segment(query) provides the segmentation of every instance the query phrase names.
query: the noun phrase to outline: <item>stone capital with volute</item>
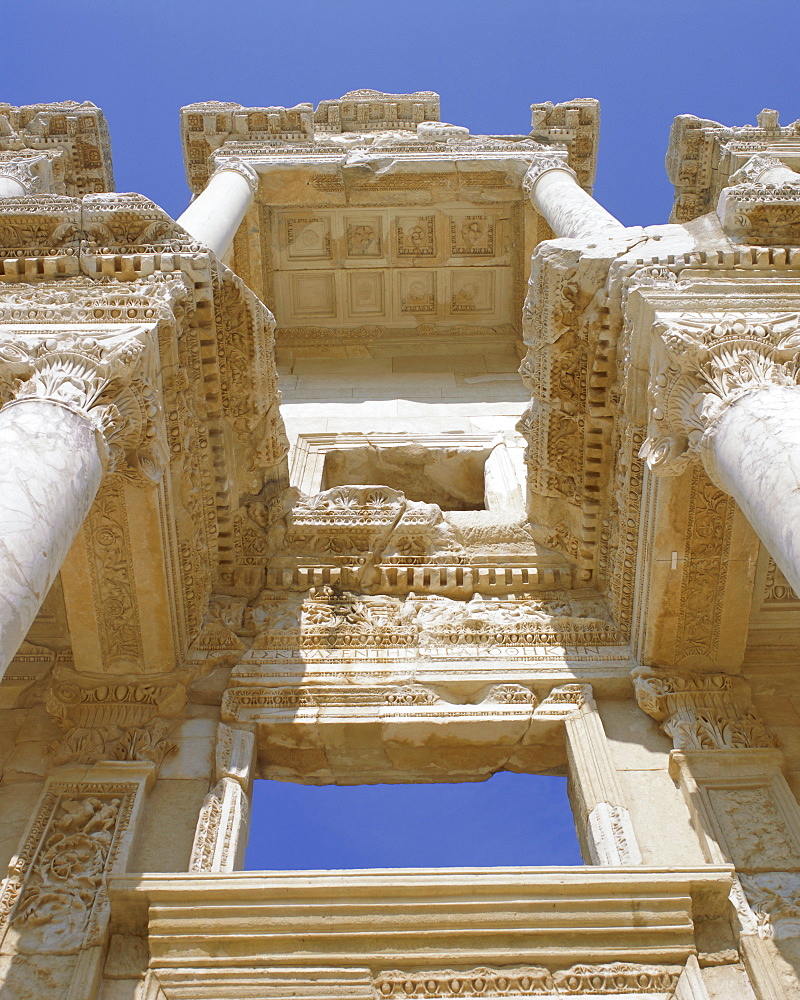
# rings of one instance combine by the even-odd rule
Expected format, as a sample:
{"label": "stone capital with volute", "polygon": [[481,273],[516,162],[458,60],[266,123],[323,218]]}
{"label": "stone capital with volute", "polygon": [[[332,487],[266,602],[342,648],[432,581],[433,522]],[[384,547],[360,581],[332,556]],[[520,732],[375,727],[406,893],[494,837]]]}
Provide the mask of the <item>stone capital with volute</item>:
{"label": "stone capital with volute", "polygon": [[710,479],[723,491],[732,496],[797,594],[800,588],[800,496],[800,315],[788,313],[764,315],[683,315],[655,325],[651,354],[649,432],[640,453],[653,473],[681,474],[695,454],[700,457]]}
{"label": "stone capital with volute", "polygon": [[0,151],[0,198],[11,197],[18,197],[49,192],[53,187],[53,154],[30,150]]}

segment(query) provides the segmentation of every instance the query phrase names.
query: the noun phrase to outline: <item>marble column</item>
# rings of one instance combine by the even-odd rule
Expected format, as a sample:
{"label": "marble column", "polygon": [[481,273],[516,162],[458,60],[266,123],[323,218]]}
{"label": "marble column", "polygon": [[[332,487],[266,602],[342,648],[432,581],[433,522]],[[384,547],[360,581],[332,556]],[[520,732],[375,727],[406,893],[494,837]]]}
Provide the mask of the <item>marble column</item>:
{"label": "marble column", "polygon": [[0,375],[5,385],[16,384],[14,395],[0,410],[0,679],[23,641],[99,489],[103,476],[124,458],[135,463],[135,469],[151,479],[159,475],[160,443],[156,428],[160,412],[152,382],[143,374],[153,366],[151,334],[146,327],[128,327],[89,335],[64,331],[61,335],[32,335],[30,327],[20,331],[10,326],[0,334]]}
{"label": "marble column", "polygon": [[224,257],[230,248],[236,233],[258,189],[258,176],[252,169],[240,160],[227,160],[222,163],[212,175],[203,191],[194,199],[177,221],[195,240],[205,245],[219,257]]}
{"label": "marble column", "polygon": [[556,156],[548,155],[535,161],[527,171],[523,180],[523,188],[528,194],[534,207],[545,219],[556,237],[589,239],[612,237],[624,233],[625,227],[579,186],[575,172],[562,160]]}
{"label": "marble column", "polygon": [[680,474],[694,455],[699,455],[712,482],[733,497],[796,592],[800,594],[800,385],[800,316],[726,316],[711,324],[707,319],[684,314],[679,319],[656,326],[655,358],[651,365],[648,436],[641,453],[655,473]]}
{"label": "marble column", "polygon": [[706,467],[712,480],[734,498],[796,593],[800,594],[800,387],[776,385],[751,392],[734,401],[720,414],[703,454]]}
{"label": "marble column", "polygon": [[4,582],[0,594],[0,669],[4,672],[26,635],[95,497],[102,478],[104,462],[98,443],[98,434],[88,416],[58,402],[29,398],[9,403],[0,410],[0,578]]}

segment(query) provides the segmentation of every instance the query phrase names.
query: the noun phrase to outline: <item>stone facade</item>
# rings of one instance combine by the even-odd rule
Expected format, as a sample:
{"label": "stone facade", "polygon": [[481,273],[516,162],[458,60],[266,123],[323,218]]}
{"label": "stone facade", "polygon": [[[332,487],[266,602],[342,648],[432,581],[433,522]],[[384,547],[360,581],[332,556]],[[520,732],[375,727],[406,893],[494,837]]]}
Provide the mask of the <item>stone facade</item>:
{"label": "stone facade", "polygon": [[[89,103],[0,108],[0,851],[0,996],[44,1000],[597,996],[675,1000],[800,999],[800,709],[792,665],[800,650],[800,389],[800,128],[765,110],[754,127],[731,128],[685,115],[675,121],[666,162],[677,192],[673,223],[625,228],[591,197],[600,117],[595,100],[534,104],[530,135],[486,137],[440,121],[438,95],[357,91],[317,106],[251,108],[215,102],[183,108],[180,127],[193,202],[177,221],[139,194],[115,194],[103,113]],[[585,867],[258,873],[241,871],[254,778],[331,783],[479,780],[501,770],[566,775]]]}

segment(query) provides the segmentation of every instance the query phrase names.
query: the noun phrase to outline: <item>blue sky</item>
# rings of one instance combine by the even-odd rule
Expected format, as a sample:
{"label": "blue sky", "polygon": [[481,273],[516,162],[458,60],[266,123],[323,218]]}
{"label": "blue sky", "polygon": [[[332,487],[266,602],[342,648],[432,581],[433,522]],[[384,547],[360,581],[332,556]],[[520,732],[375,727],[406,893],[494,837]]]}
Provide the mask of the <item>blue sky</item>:
{"label": "blue sky", "polygon": [[[663,164],[670,124],[677,114],[690,113],[735,125],[753,122],[762,107],[778,108],[784,124],[800,118],[797,78],[800,5],[796,0],[406,0],[82,0],[8,0],[3,6],[3,55],[0,64],[0,101],[22,104],[69,99],[91,100],[104,109],[110,124],[118,191],[140,191],[177,216],[188,202],[179,142],[178,111],[183,104],[212,99],[251,105],[286,105],[337,97],[357,87],[399,92],[428,89],[442,94],[442,119],[467,126],[475,133],[523,133],[529,131],[531,102],[599,97],[603,115],[596,196],[624,223],[645,225],[667,221],[672,199]],[[268,867],[540,863],[577,860],[565,821],[563,783],[502,774],[488,783],[450,788],[300,789],[263,785],[255,805],[253,844],[262,837],[264,853],[250,864]],[[429,822],[436,803],[449,822]],[[367,822],[388,818],[381,836]],[[497,831],[510,833],[504,846],[494,839]],[[434,843],[436,832],[445,832],[450,843]]]}
{"label": "blue sky", "polygon": [[457,867],[549,864],[581,864],[564,778],[500,772],[484,783],[307,787],[301,790],[281,782],[261,781],[256,783],[246,869],[404,867]]}
{"label": "blue sky", "polygon": [[626,225],[665,222],[672,202],[663,162],[671,120],[679,113],[692,113],[728,124],[752,123],[763,106],[779,108],[783,124],[800,117],[797,74],[800,4],[795,0],[397,0],[75,0],[30,0],[3,4],[3,57],[0,63],[0,100],[15,104],[64,99],[91,100],[105,109],[111,128],[118,189],[141,191],[177,215],[188,201],[179,145],[178,108],[190,102],[212,99],[235,101],[245,105],[287,105],[336,97],[363,86],[396,93],[428,88],[442,94],[442,119],[469,126],[474,133],[528,132],[531,102],[589,96],[601,99],[603,114],[597,195]]}

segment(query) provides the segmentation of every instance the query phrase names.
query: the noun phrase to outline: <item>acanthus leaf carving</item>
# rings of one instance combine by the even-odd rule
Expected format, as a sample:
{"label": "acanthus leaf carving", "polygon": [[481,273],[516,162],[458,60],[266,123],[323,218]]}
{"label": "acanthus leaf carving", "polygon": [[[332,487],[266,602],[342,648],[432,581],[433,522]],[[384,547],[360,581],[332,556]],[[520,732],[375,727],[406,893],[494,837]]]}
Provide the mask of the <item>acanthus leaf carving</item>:
{"label": "acanthus leaf carving", "polygon": [[656,721],[678,750],[710,750],[772,748],[777,743],[752,708],[748,686],[742,679],[719,673],[700,674],[696,673],[668,674],[645,668],[637,668],[632,675],[639,707]]}
{"label": "acanthus leaf carving", "polygon": [[800,875],[796,872],[770,872],[761,874],[741,875],[740,880],[755,921],[757,933],[760,937],[769,939],[800,938]]}
{"label": "acanthus leaf carving", "polygon": [[709,444],[716,424],[726,407],[747,393],[772,386],[796,386],[800,375],[800,315],[791,314],[757,317],[731,315],[722,319],[687,313],[674,321],[657,324],[654,332],[656,361],[650,377],[650,412],[647,438],[639,452],[653,472],[674,475],[681,474],[696,455],[702,454]]}
{"label": "acanthus leaf carving", "polygon": [[109,472],[127,460],[128,468],[154,482],[160,479],[167,461],[160,392],[151,373],[154,364],[152,335],[146,327],[133,325],[77,334],[36,328],[8,328],[0,338],[0,361],[6,406],[32,399],[53,401],[79,412],[89,419],[105,445]]}
{"label": "acanthus leaf carving", "polygon": [[101,760],[150,761],[159,765],[177,746],[168,739],[169,730],[182,712],[186,701],[186,674],[180,671],[143,678],[134,674],[108,676],[84,674],[65,666],[56,666],[46,697],[46,706],[50,714],[64,728],[64,736],[49,748],[54,764],[75,763],[89,764]]}

